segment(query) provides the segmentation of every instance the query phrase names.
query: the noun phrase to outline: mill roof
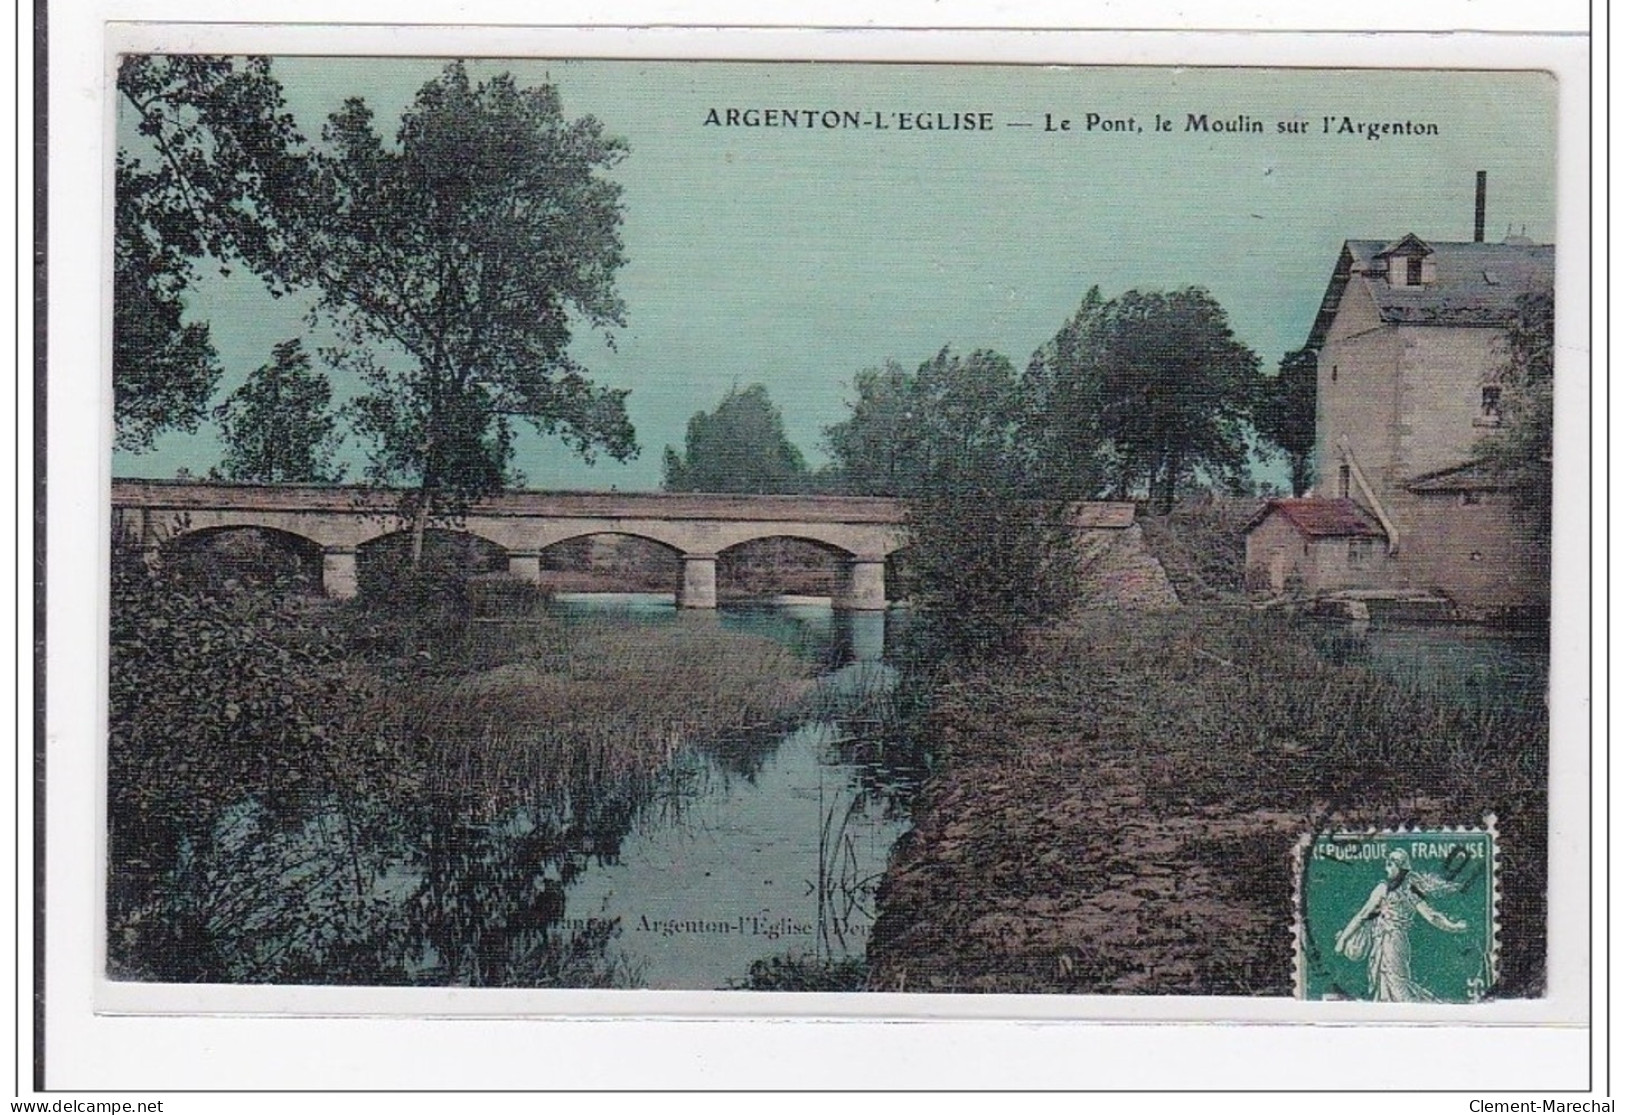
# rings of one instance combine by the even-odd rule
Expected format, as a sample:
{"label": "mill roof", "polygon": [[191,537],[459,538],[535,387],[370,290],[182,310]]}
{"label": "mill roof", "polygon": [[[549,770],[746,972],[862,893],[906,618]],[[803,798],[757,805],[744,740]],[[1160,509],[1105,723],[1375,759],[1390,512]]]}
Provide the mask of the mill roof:
{"label": "mill roof", "polygon": [[[1342,299],[1351,286],[1361,285],[1373,300],[1384,323],[1425,326],[1502,327],[1512,321],[1520,296],[1552,288],[1555,264],[1555,247],[1524,242],[1425,242],[1411,233],[1395,241],[1359,239],[1345,241],[1309,337],[1308,348],[1321,348]],[[1434,264],[1433,280],[1418,286],[1390,285],[1383,270],[1388,256],[1426,255]]]}
{"label": "mill roof", "polygon": [[1352,499],[1293,498],[1269,499],[1245,528],[1248,533],[1263,523],[1271,514],[1280,513],[1301,533],[1310,538],[1359,537],[1380,538],[1386,535],[1374,517]]}
{"label": "mill roof", "polygon": [[1497,472],[1483,462],[1471,461],[1416,476],[1406,483],[1407,490],[1420,493],[1498,490],[1518,487],[1517,481]]}

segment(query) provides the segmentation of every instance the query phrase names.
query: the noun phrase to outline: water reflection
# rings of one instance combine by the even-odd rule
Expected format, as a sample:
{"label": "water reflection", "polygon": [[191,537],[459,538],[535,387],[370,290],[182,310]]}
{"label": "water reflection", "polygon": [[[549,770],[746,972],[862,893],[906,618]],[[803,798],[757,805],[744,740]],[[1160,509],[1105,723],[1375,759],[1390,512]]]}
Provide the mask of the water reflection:
{"label": "water reflection", "polygon": [[112,851],[109,971],[116,978],[182,981],[464,986],[630,986],[716,989],[746,976],[752,962],[795,950],[833,959],[862,956],[874,915],[874,892],[924,769],[902,742],[886,738],[898,677],[885,658],[903,622],[902,613],[834,613],[826,601],[731,605],[715,613],[678,612],[667,595],[563,597],[558,612],[584,622],[710,624],[778,640],[819,665],[818,687],[800,723],[697,742],[655,773],[576,785],[519,801],[424,800],[412,794],[323,800],[295,814],[244,801],[179,842],[157,885],[120,900],[122,841]]}
{"label": "water reflection", "polygon": [[557,796],[487,816],[461,803],[430,801],[410,804],[328,798],[298,821],[277,814],[250,800],[228,809],[208,831],[186,839],[147,907],[119,920],[123,938],[111,942],[114,977],[184,982],[470,986],[604,986],[618,981],[603,955],[609,927],[584,932],[561,925],[565,890],[591,864],[614,862],[646,795],[630,784],[593,787],[591,793]]}
{"label": "water reflection", "polygon": [[831,670],[856,662],[879,662],[895,658],[908,625],[909,611],[900,607],[871,611],[834,610],[825,598],[789,597],[726,603],[714,610],[679,611],[671,593],[559,593],[550,605],[556,614],[580,620],[606,618],[637,623],[717,624],[724,629],[771,638],[795,650],[798,654]]}
{"label": "water reflection", "polygon": [[[880,739],[881,704],[893,698],[898,678],[885,656],[905,621],[901,612],[834,613],[826,601],[788,600],[724,605],[714,619],[726,629],[773,637],[819,665],[822,671],[807,718],[797,727],[768,739],[718,741],[699,750],[693,760],[703,768],[679,818],[640,814],[617,861],[587,869],[567,894],[566,924],[582,926],[611,921],[620,929],[607,954],[653,988],[718,988],[743,978],[752,962],[794,951],[834,960],[862,956],[875,915],[874,894],[892,845],[907,825],[906,803],[920,782],[918,763],[902,763],[903,748]],[[685,622],[666,597],[570,597],[559,602],[577,616],[625,614],[646,622]]]}
{"label": "water reflection", "polygon": [[[888,613],[884,611],[841,611],[833,614],[833,639],[843,659],[839,664],[844,666],[847,662],[878,663],[887,656]],[[896,628],[901,624],[893,623],[891,627]]]}

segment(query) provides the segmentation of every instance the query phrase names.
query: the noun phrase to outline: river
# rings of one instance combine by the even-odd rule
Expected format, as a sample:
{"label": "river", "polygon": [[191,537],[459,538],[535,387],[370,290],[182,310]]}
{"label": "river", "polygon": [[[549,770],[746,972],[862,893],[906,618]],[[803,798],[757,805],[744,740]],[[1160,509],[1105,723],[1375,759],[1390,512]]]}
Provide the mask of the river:
{"label": "river", "polygon": [[[729,988],[750,980],[753,963],[793,955],[812,962],[792,971],[856,972],[876,916],[875,892],[922,776],[906,749],[889,742],[879,715],[897,684],[886,647],[907,613],[835,613],[825,599],[730,605],[681,620],[775,639],[817,664],[815,686],[788,722],[675,746],[664,769],[610,769],[499,806],[407,790],[322,792],[302,800],[241,799],[176,837],[110,875],[109,973],[113,978],[174,982],[531,987]],[[568,622],[659,625],[679,622],[670,595],[575,595],[557,599],[552,608]]]}
{"label": "river", "polygon": [[1490,627],[1460,624],[1376,624],[1355,626],[1310,619],[1314,627],[1315,642],[1322,655],[1330,661],[1363,666],[1450,701],[1488,709],[1527,708],[1545,703],[1549,677],[1550,646],[1544,635],[1518,634]]}
{"label": "river", "polygon": [[[792,722],[741,738],[689,741],[654,775],[579,786],[491,816],[386,794],[319,798],[311,809],[276,808],[249,798],[226,810],[205,838],[183,838],[149,892],[139,892],[111,936],[109,969],[115,978],[173,981],[504,986],[629,986],[665,989],[715,989],[744,985],[756,964],[791,954],[810,959],[813,973],[863,959],[875,917],[875,891],[925,776],[921,755],[876,711],[892,702],[898,677],[888,659],[908,612],[836,613],[825,600],[783,599],[772,603],[727,604],[712,615],[684,613],[681,620],[772,638],[817,664],[817,689]],[[1453,701],[1526,708],[1542,699],[1548,675],[1545,642],[1461,627],[1320,628],[1316,635],[1324,656],[1401,677]],[[659,625],[680,622],[670,595],[563,595],[552,606],[569,621]]]}
{"label": "river", "polygon": [[[874,893],[894,842],[907,826],[900,809],[914,787],[910,769],[857,759],[850,747],[850,728],[815,711],[756,754],[754,768],[743,772],[704,748],[692,753],[667,775],[682,788],[678,804],[641,810],[615,861],[590,865],[566,894],[565,926],[578,929],[598,920],[616,920],[620,933],[608,945],[614,961],[639,986],[663,989],[718,989],[744,980],[753,962],[792,952],[827,961],[862,957],[875,914]],[[826,601],[794,600],[723,606],[716,620],[726,629],[776,638],[823,665],[819,683],[830,696],[856,696],[890,687],[896,676],[884,659],[888,623],[895,634],[903,613],[834,613]],[[614,616],[641,624],[674,622],[677,614],[669,595],[588,595],[560,596],[555,608],[568,616]]]}

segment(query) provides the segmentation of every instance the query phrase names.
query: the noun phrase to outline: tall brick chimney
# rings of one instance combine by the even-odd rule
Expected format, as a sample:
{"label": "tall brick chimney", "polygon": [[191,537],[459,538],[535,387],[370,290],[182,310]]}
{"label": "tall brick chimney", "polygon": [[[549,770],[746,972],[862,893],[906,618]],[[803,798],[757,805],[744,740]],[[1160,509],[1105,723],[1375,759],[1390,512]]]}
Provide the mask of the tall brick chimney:
{"label": "tall brick chimney", "polygon": [[1487,171],[1479,170],[1476,176],[1476,188],[1474,230],[1473,242],[1484,242],[1486,211]]}

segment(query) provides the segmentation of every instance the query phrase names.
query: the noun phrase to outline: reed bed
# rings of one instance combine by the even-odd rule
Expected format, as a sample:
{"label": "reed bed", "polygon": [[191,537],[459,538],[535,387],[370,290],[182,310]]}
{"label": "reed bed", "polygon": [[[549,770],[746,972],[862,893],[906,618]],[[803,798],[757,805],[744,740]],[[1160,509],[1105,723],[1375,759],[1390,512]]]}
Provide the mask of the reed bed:
{"label": "reed bed", "polygon": [[1393,812],[1421,800],[1453,802],[1456,808],[1490,808],[1496,795],[1544,786],[1546,710],[1543,702],[1470,702],[1451,696],[1417,678],[1388,675],[1357,661],[1335,662],[1317,648],[1309,622],[1274,613],[1214,611],[1138,617],[1134,624],[1100,622],[1058,637],[1014,679],[1075,695],[1115,740],[1134,745],[1141,757],[1178,756],[1176,776],[1152,787],[1153,797],[1172,802],[1285,804],[1324,813]]}
{"label": "reed bed", "polygon": [[760,729],[778,722],[810,691],[809,666],[777,643],[697,623],[665,627],[583,623],[575,625],[479,632],[471,657],[486,664],[473,672],[435,676],[402,676],[385,685],[363,717],[372,724],[371,735],[406,740],[423,767],[425,794],[488,807],[491,812],[542,795],[591,791],[594,787],[646,779],[700,743]]}

